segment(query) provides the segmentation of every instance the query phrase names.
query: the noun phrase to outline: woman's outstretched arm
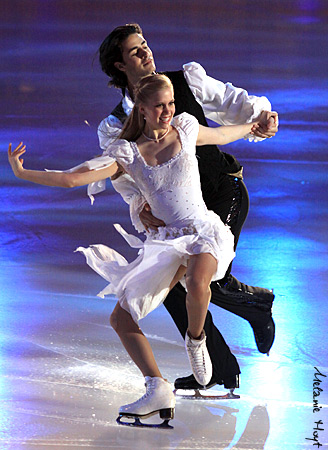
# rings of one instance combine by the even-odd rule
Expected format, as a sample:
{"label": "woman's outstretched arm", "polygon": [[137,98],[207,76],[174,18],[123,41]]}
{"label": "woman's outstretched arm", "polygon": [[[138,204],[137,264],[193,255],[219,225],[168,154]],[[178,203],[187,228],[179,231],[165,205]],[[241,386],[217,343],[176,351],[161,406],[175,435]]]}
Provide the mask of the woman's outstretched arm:
{"label": "woman's outstretched arm", "polygon": [[258,122],[255,122],[247,124],[239,125],[221,126],[213,128],[199,125],[199,131],[197,139],[197,146],[208,145],[224,145],[237,140],[241,139],[245,136],[249,134],[253,134],[259,126]]}
{"label": "woman's outstretched arm", "polygon": [[23,160],[21,157],[26,151],[26,146],[21,142],[12,152],[12,144],[9,144],[8,153],[8,160],[16,177],[24,180],[43,185],[49,186],[69,188],[85,185],[105,179],[112,176],[116,173],[118,166],[116,162],[104,168],[105,169],[92,170],[85,168],[78,171],[69,173],[61,172],[50,172],[34,170],[28,170],[23,167]]}

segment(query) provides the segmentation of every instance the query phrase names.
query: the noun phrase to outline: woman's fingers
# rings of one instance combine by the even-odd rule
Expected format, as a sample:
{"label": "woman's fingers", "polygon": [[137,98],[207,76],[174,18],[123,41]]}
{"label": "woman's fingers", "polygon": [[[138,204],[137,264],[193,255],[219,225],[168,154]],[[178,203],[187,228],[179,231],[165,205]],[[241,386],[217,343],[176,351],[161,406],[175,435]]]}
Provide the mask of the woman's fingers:
{"label": "woman's fingers", "polygon": [[[18,150],[24,147],[25,149],[26,146],[22,143],[24,142],[20,142],[17,147],[16,147],[14,151]],[[10,148],[12,146],[11,142],[10,144]]]}
{"label": "woman's fingers", "polygon": [[12,157],[20,156],[21,155],[26,152],[26,144],[25,146],[22,142],[15,148],[16,149],[12,151],[12,145],[10,142],[8,149],[8,155]]}
{"label": "woman's fingers", "polygon": [[24,142],[22,142],[15,148],[14,153],[20,153],[21,151],[25,151],[26,147],[27,146],[22,143]]}

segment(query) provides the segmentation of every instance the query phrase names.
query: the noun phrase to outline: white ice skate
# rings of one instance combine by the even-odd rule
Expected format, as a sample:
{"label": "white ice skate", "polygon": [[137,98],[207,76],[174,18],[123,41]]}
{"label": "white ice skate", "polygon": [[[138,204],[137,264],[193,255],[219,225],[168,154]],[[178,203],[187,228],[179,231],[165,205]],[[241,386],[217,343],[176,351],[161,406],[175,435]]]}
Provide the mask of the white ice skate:
{"label": "white ice skate", "polygon": [[[160,377],[145,377],[146,392],[140,399],[133,403],[121,406],[119,410],[119,417],[116,419],[118,424],[130,426],[150,427],[173,428],[168,422],[174,418],[175,398],[171,387],[169,383]],[[161,424],[147,424],[140,422],[140,418],[147,418],[159,412],[160,418],[164,420]],[[121,417],[131,418],[135,419],[135,422],[125,422],[121,421]]]}
{"label": "white ice skate", "polygon": [[188,332],[186,334],[185,341],[185,345],[188,356],[193,374],[196,380],[200,385],[205,387],[210,381],[212,376],[212,365],[211,361],[206,345],[206,337],[204,329],[201,335],[201,339],[193,339],[189,337]]}

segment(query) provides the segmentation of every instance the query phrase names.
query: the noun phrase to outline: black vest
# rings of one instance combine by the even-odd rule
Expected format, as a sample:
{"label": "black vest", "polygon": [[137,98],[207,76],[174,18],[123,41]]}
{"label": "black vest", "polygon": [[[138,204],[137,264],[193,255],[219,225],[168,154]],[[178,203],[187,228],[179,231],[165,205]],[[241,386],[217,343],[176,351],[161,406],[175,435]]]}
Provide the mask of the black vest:
{"label": "black vest", "polygon": [[[201,179],[202,184],[206,183],[210,181],[213,187],[217,189],[220,181],[220,174],[235,173],[239,171],[241,167],[239,163],[233,156],[221,151],[214,145],[207,145],[205,146],[196,147],[196,151]],[[204,126],[208,126],[203,110],[199,103],[197,102],[186,81],[182,70],[171,72],[164,72],[165,75],[169,77],[173,85],[175,99],[176,115],[186,112],[196,117],[199,123]],[[118,118],[123,124],[127,116],[122,108],[122,100],[114,109],[111,114]]]}

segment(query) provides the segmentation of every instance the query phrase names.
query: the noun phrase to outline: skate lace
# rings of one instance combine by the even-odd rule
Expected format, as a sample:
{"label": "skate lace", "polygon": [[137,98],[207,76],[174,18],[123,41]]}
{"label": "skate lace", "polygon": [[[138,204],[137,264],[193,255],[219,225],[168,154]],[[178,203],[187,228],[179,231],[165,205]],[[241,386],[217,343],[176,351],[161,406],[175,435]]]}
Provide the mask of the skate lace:
{"label": "skate lace", "polygon": [[201,343],[195,345],[190,341],[188,342],[187,343],[187,347],[189,351],[190,351],[192,355],[192,359],[191,361],[193,368],[197,370],[198,372],[199,368],[204,368],[202,369],[206,370],[205,357],[203,349],[203,344]]}
{"label": "skate lace", "polygon": [[155,381],[153,380],[151,380],[144,384],[144,385],[146,388],[146,393],[140,398],[136,401],[131,404],[136,406],[150,396],[151,393],[154,388]]}

